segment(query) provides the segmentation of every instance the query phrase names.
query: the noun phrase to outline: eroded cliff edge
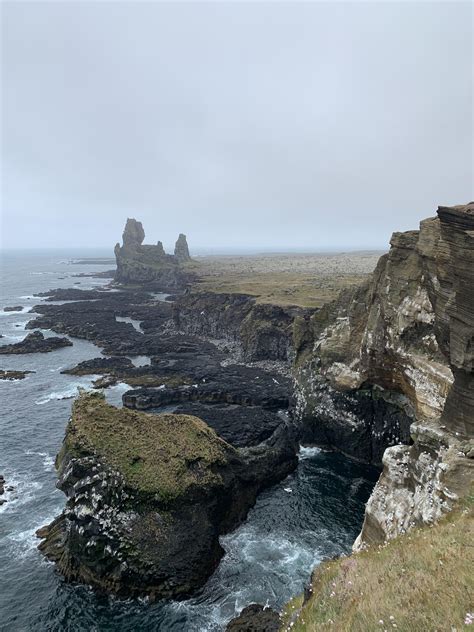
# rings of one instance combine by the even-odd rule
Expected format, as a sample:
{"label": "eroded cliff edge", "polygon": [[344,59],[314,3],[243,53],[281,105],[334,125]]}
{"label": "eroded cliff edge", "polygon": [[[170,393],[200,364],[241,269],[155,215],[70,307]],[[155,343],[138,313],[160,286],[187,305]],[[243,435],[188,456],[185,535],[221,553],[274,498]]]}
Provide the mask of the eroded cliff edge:
{"label": "eroded cliff edge", "polygon": [[297,410],[306,440],[336,448],[357,458],[379,462],[383,458],[384,471],[368,503],[364,527],[355,545],[356,549],[393,537],[415,525],[435,520],[466,492],[473,479],[474,387],[474,203],[462,206],[438,208],[438,217],[421,221],[420,230],[393,234],[389,253],[381,257],[372,279],[357,289],[343,292],[338,299],[307,319],[298,321],[295,329]]}

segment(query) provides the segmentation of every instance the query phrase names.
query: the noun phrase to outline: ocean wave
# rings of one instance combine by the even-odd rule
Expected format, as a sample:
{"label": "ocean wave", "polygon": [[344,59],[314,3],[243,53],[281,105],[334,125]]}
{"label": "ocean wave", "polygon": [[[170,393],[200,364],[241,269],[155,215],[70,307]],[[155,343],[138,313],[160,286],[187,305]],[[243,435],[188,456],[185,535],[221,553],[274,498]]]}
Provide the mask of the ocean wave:
{"label": "ocean wave", "polygon": [[92,389],[91,382],[76,382],[65,389],[61,391],[54,391],[50,393],[44,397],[35,401],[36,405],[43,405],[48,403],[48,402],[56,400],[71,399],[75,397],[79,394],[79,389],[83,389],[88,391]]}
{"label": "ocean wave", "polygon": [[38,456],[42,458],[43,466],[44,471],[54,471],[55,458],[49,454],[45,452],[38,452],[30,450],[25,451],[25,455],[30,456]]}
{"label": "ocean wave", "polygon": [[9,513],[15,511],[18,507],[28,503],[34,499],[37,491],[38,491],[44,486],[41,482],[32,480],[29,477],[13,473],[6,476],[6,487],[12,486],[13,490],[11,491],[5,491],[2,498],[7,501],[2,505],[0,507],[0,513]]}

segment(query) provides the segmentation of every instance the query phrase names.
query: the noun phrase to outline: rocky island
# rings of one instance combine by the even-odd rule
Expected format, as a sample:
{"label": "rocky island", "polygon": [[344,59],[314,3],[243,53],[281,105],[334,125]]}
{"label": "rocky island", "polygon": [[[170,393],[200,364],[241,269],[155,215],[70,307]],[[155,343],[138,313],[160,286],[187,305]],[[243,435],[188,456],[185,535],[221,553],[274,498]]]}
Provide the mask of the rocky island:
{"label": "rocky island", "polygon": [[[421,221],[420,230],[393,234],[390,251],[381,257],[373,274],[358,284],[349,281],[335,297],[318,307],[263,299],[256,294],[213,290],[208,276],[204,282],[202,268],[191,263],[185,239],[180,236],[174,255],[166,255],[161,245],[143,246],[144,232],[140,222],[128,219],[121,246],[116,247],[117,269],[113,291],[52,290],[34,310],[38,315],[27,327],[44,328],[90,340],[102,348],[102,356],[64,369],[75,375],[101,374],[107,378],[100,386],[120,379],[132,387],[123,396],[123,409],[112,408],[98,395],[83,395],[76,401],[58,462],[59,486],[68,498],[65,512],[38,534],[45,539],[39,546],[65,576],[120,595],[178,596],[188,594],[207,579],[223,554],[217,538],[243,521],[260,490],[286,476],[296,466],[299,443],[334,449],[362,462],[383,466],[383,472],[368,503],[364,525],[354,547],[358,552],[398,537],[414,527],[433,524],[465,498],[473,482],[473,262],[474,204],[439,208],[437,217]],[[149,356],[150,364],[135,366],[131,357]],[[171,303],[154,294],[172,290],[176,293]],[[261,618],[261,609],[247,610],[244,619]],[[60,299],[74,298],[61,306],[53,303]]]}

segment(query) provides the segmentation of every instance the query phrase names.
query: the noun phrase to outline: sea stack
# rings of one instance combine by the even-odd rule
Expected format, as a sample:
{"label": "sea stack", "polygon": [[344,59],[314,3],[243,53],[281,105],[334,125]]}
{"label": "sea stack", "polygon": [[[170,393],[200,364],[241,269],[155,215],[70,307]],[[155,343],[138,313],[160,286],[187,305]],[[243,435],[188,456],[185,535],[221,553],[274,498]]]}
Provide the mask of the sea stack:
{"label": "sea stack", "polygon": [[179,262],[187,262],[191,259],[187,242],[186,235],[180,233],[175,245],[174,253]]}
{"label": "sea stack", "polygon": [[176,243],[174,255],[166,254],[162,242],[158,241],[156,245],[144,244],[145,233],[141,222],[133,218],[128,218],[122,236],[122,247],[118,242],[114,249],[117,265],[115,276],[115,281],[120,284],[146,287],[151,290],[176,292],[185,288],[192,278],[192,272],[182,269],[181,264],[190,261],[189,251],[185,235],[180,234]]}

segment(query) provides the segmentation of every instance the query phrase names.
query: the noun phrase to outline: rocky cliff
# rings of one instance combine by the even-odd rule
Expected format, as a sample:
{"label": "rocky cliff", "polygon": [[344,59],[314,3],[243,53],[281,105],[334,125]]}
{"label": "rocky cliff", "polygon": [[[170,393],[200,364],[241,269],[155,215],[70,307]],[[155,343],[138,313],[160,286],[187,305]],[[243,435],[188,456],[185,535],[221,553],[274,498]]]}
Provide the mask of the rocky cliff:
{"label": "rocky cliff", "polygon": [[117,243],[114,250],[117,264],[115,276],[116,281],[123,284],[146,286],[152,289],[173,291],[185,287],[193,277],[191,270],[184,265],[191,261],[185,234],[180,234],[176,244],[174,255],[166,254],[161,241],[154,245],[143,244],[145,233],[141,222],[128,218],[126,224],[122,239],[122,246]]}
{"label": "rocky cliff", "polygon": [[125,596],[173,597],[188,594],[203,583],[216,567],[223,553],[218,536],[233,528],[244,519],[259,490],[286,475],[296,464],[295,445],[282,426],[265,444],[238,449],[225,442],[201,420],[193,416],[172,414],[154,415],[111,407],[100,394],[82,394],[75,402],[63,445],[57,458],[58,486],[68,498],[64,512],[48,526],[38,531],[38,536],[44,538],[39,548],[67,579],[84,582],[102,590]]}
{"label": "rocky cliff", "polygon": [[292,356],[293,322],[297,316],[303,317],[309,311],[298,307],[286,307],[256,302],[255,298],[249,295],[206,292],[189,292],[177,300],[173,306],[173,318],[177,329],[188,334],[204,336],[208,338],[224,340],[236,344],[239,355],[246,361],[273,360],[290,360]]}
{"label": "rocky cliff", "polygon": [[383,458],[384,472],[368,504],[364,528],[355,548],[391,537],[416,524],[433,520],[451,507],[453,500],[464,493],[472,478],[472,439],[474,427],[473,349],[474,335],[474,203],[464,206],[438,209],[438,217],[421,221],[420,230],[393,234],[390,252],[381,258],[372,279],[360,288],[347,292],[305,321],[299,321],[295,329],[298,415],[302,422],[306,439],[337,448],[353,456],[377,463]]}

